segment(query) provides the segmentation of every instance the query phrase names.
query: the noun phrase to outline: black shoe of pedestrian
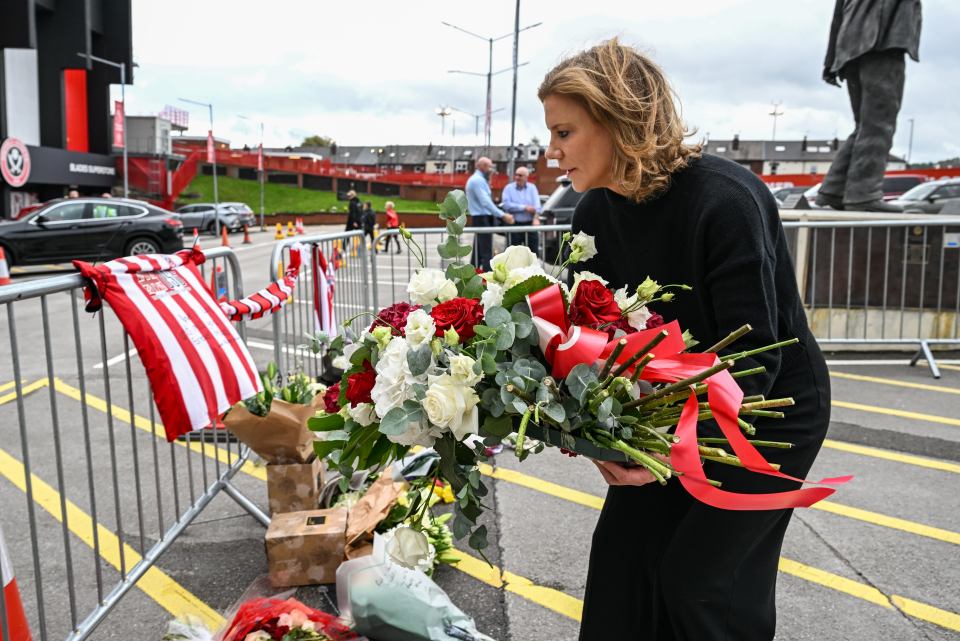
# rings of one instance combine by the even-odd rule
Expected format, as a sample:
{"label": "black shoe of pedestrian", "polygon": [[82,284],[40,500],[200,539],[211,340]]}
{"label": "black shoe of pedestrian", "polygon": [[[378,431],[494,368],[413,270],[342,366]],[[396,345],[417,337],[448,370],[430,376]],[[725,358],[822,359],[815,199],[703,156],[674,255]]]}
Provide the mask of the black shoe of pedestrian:
{"label": "black shoe of pedestrian", "polygon": [[845,205],[841,197],[826,193],[819,192],[816,197],[815,202],[818,207],[828,207],[842,211],[845,209]]}
{"label": "black shoe of pedestrian", "polygon": [[901,213],[904,209],[899,205],[878,199],[877,200],[858,203],[845,203],[845,209],[848,211],[871,212],[896,213]]}

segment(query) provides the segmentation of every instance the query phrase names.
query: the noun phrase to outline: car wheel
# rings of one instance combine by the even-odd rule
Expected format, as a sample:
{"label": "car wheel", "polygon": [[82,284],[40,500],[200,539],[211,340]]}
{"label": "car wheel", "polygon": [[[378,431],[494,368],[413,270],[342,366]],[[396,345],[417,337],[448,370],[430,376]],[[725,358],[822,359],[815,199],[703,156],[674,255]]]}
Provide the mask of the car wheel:
{"label": "car wheel", "polygon": [[156,254],[160,253],[157,243],[151,239],[147,238],[136,238],[128,243],[126,250],[125,255],[130,256],[146,254]]}

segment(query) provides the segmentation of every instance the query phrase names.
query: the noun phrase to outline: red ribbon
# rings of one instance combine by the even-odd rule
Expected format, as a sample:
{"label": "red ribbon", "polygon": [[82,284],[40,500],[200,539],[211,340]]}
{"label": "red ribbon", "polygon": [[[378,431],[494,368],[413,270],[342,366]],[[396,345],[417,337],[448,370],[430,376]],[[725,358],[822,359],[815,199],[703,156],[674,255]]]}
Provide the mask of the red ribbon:
{"label": "red ribbon", "polygon": [[[670,461],[683,487],[698,500],[714,507],[731,510],[764,510],[808,507],[834,493],[834,487],[814,487],[774,493],[744,494],[722,490],[709,484],[703,469],[697,443],[698,399],[692,392],[683,409],[675,434],[679,441],[671,447]],[[609,341],[606,332],[570,324],[559,286],[553,285],[527,297],[539,336],[540,346],[555,378],[563,380],[577,364],[592,364],[609,356],[620,339]],[[709,406],[716,421],[735,454],[748,470],[801,483],[817,485],[840,485],[850,480],[852,475],[812,481],[796,478],[778,471],[771,466],[742,433],[737,419],[744,394],[728,371],[723,370],[706,379]],[[682,353],[685,348],[679,324],[675,321],[661,327],[626,335],[627,344],[617,359],[617,363],[623,363],[665,329],[668,337],[650,351],[657,357],[645,366],[640,377],[649,382],[671,383],[688,378],[717,364],[720,358],[714,353]]]}

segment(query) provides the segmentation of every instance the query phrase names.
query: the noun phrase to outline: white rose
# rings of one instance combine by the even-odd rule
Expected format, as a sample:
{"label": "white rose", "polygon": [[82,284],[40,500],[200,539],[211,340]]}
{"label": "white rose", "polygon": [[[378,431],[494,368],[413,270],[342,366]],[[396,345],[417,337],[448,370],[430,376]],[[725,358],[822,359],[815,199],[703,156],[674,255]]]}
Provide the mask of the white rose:
{"label": "white rose", "polygon": [[571,247],[570,260],[573,263],[583,262],[596,256],[597,251],[594,237],[579,231],[570,242]]}
{"label": "white rose", "polygon": [[588,271],[582,271],[575,274],[574,277],[573,285],[570,291],[570,295],[571,297],[575,296],[576,290],[580,282],[584,281],[593,280],[600,281],[604,286],[608,285],[608,281],[596,274]]}
{"label": "white rose", "polygon": [[434,336],[436,330],[436,326],[434,321],[430,315],[422,309],[418,309],[408,314],[405,330],[406,339],[410,346],[417,347],[431,340]]}
{"label": "white rose", "polygon": [[412,385],[417,381],[410,372],[406,357],[409,347],[406,340],[396,336],[380,354],[375,368],[377,375],[371,393],[371,397],[374,403],[377,416],[383,418],[391,409],[401,406],[404,400],[413,399]]}
{"label": "white rose", "polygon": [[639,308],[630,312],[627,316],[628,324],[636,330],[645,330],[647,322],[652,315],[644,305]]}
{"label": "white rose", "polygon": [[437,300],[441,302],[456,297],[457,293],[456,286],[453,282],[447,279],[441,269],[425,268],[418,271],[411,279],[407,287],[412,303],[423,305],[433,305]]}
{"label": "white rose", "polygon": [[476,361],[468,355],[464,354],[458,354],[450,358],[450,374],[456,382],[471,387],[475,386],[482,379],[482,375],[475,373],[474,368]]}
{"label": "white rose", "polygon": [[377,417],[374,404],[369,403],[360,403],[355,407],[347,406],[347,410],[351,419],[364,427],[368,426],[377,420]]}
{"label": "white rose", "polygon": [[636,293],[629,295],[626,286],[624,286],[614,292],[614,298],[622,312],[636,303],[638,299]]}
{"label": "white rose", "polygon": [[501,305],[503,300],[504,290],[502,286],[494,282],[488,282],[484,291],[481,295],[480,302],[485,310],[497,306]]}
{"label": "white rose", "polygon": [[430,377],[430,385],[422,402],[423,407],[431,423],[438,427],[449,429],[457,440],[461,440],[469,434],[478,432],[478,416],[477,405],[479,398],[473,389],[457,382],[448,373]]}
{"label": "white rose", "polygon": [[383,536],[385,540],[384,547],[387,556],[396,563],[404,567],[426,573],[432,569],[436,552],[434,547],[423,532],[414,529],[409,526],[401,525],[386,532]]}
{"label": "white rose", "polygon": [[502,270],[511,271],[515,269],[526,267],[537,263],[537,256],[527,247],[523,245],[514,245],[508,247],[501,253],[491,258],[490,263],[491,267],[496,274]]}

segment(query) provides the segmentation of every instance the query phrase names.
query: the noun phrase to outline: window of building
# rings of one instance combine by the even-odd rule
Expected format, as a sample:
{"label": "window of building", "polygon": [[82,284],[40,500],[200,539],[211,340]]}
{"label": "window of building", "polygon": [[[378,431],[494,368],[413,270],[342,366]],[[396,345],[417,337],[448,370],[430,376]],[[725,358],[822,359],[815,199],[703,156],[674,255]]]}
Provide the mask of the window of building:
{"label": "window of building", "polygon": [[778,170],[779,164],[778,162],[771,162],[770,165],[770,172],[768,172],[772,175],[776,175]]}
{"label": "window of building", "polygon": [[815,174],[819,173],[818,170],[818,166],[816,165],[811,165],[809,169],[809,173],[811,174]]}
{"label": "window of building", "polygon": [[346,157],[348,157],[350,156],[350,152],[349,151],[347,151],[342,154]]}
{"label": "window of building", "polygon": [[714,150],[718,153],[722,153],[726,152],[727,149],[726,146],[719,146]]}
{"label": "window of building", "polygon": [[473,154],[473,150],[469,149],[468,150],[464,150],[463,155],[464,156],[471,157]]}
{"label": "window of building", "polygon": [[528,151],[528,157],[532,159],[533,159],[537,158],[539,154],[539,150],[536,148],[530,148]]}
{"label": "window of building", "polygon": [[445,149],[441,149],[436,153],[440,156],[442,156],[446,155],[446,151]]}
{"label": "window of building", "polygon": [[775,151],[778,152],[782,152],[786,151],[786,149],[785,145],[776,145],[775,147]]}
{"label": "window of building", "polygon": [[417,173],[422,173],[425,171],[425,167],[422,165],[416,165],[414,168],[414,172]]}
{"label": "window of building", "polygon": [[468,161],[456,161],[455,166],[455,172],[460,173],[468,171]]}
{"label": "window of building", "polygon": [[828,145],[823,145],[825,146],[820,146],[817,148],[818,152],[823,153],[828,153],[831,151],[831,147]]}
{"label": "window of building", "polygon": [[814,145],[808,145],[806,148],[806,152],[811,153],[815,153],[818,151],[818,147]]}

